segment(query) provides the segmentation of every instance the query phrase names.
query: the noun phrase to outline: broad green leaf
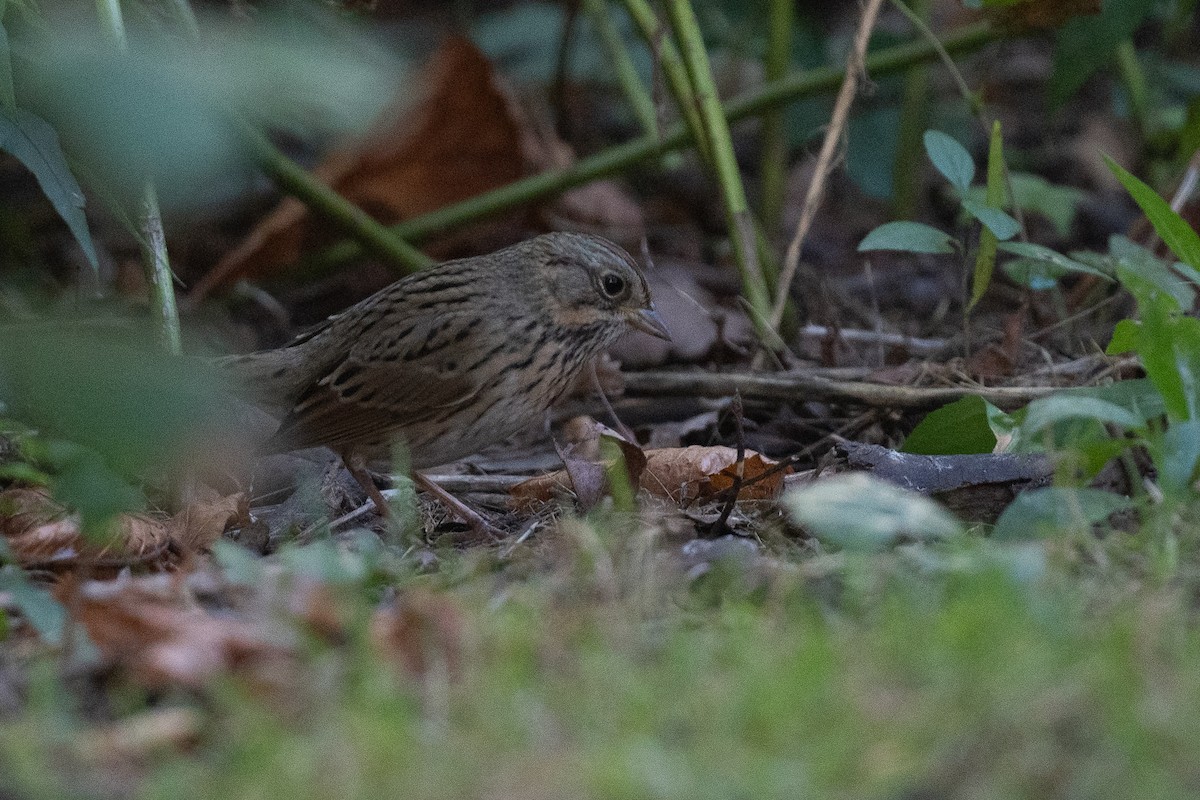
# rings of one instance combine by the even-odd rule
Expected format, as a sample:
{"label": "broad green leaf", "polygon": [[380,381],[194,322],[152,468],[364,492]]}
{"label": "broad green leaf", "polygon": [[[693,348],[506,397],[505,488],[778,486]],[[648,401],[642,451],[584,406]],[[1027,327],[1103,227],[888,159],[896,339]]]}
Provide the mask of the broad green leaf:
{"label": "broad green leaf", "polygon": [[1113,55],[1119,43],[1131,37],[1156,4],[1157,0],[1104,0],[1101,15],[1076,17],[1058,30],[1054,52],[1054,68],[1048,86],[1051,109],[1058,109],[1095,72],[1114,63]]}
{"label": "broad green leaf", "polygon": [[3,3],[0,3],[0,107],[12,110],[16,106],[11,65],[11,53],[7,31],[3,24]]}
{"label": "broad green leaf", "polygon": [[34,174],[42,190],[65,222],[93,268],[97,268],[98,260],[84,211],[85,201],[83,192],[71,172],[59,143],[57,134],[49,124],[36,115],[26,110],[0,106],[0,149],[11,154]]}
{"label": "broad green leaf", "polygon": [[1169,203],[1142,181],[1121,167],[1109,157],[1105,156],[1106,163],[1145,214],[1159,236],[1180,260],[1195,269],[1200,269],[1200,235],[1170,207]]}
{"label": "broad green leaf", "polygon": [[1106,355],[1119,355],[1124,353],[1133,352],[1138,348],[1141,334],[1139,321],[1131,319],[1124,319],[1119,321],[1115,327],[1110,342],[1105,351]]}
{"label": "broad green leaf", "polygon": [[930,499],[863,473],[847,473],[816,481],[811,485],[785,493],[783,502],[793,520],[804,527],[821,541],[851,550],[881,550],[908,538],[921,540],[953,538],[963,533],[962,525],[952,514]]}
{"label": "broad green leaf", "polygon": [[1067,272],[1077,272],[1094,275],[1112,281],[1113,277],[1100,270],[1064,255],[1044,246],[1026,242],[1002,242],[997,246],[1001,250],[1025,258],[1044,262]]}
{"label": "broad green leaf", "polygon": [[1022,433],[1027,437],[1032,437],[1048,427],[1064,420],[1082,418],[1120,426],[1127,429],[1137,429],[1145,423],[1138,415],[1118,404],[1092,397],[1085,397],[1060,393],[1036,400],[1029,404],[1025,418],[1022,424]]}
{"label": "broad green leaf", "polygon": [[140,196],[146,177],[154,178],[164,210],[185,210],[219,203],[243,190],[253,166],[240,121],[309,138],[364,130],[393,97],[416,98],[414,92],[397,91],[406,78],[395,57],[360,30],[314,7],[311,14],[285,16],[264,11],[253,25],[227,25],[212,17],[203,18],[203,35],[194,39],[162,34],[154,25],[139,29],[135,48],[122,54],[93,25],[57,26],[52,34],[27,43],[13,41],[14,51],[25,49],[37,55],[14,61],[20,103],[56,127],[73,165],[118,198]]}
{"label": "broad green leaf", "polygon": [[170,358],[158,348],[151,331],[141,336],[109,327],[55,320],[0,326],[0,396],[11,417],[96,451],[118,472],[135,477],[167,465],[207,435],[230,426],[219,419],[229,401],[221,393],[221,376],[199,358]]}
{"label": "broad green leaf", "polygon": [[999,517],[990,539],[1001,541],[1037,539],[1085,529],[1108,518],[1114,512],[1132,506],[1129,498],[1100,490],[1089,488],[1048,487],[1020,493]]}
{"label": "broad green leaf", "polygon": [[1172,313],[1192,308],[1196,294],[1196,288],[1183,278],[1173,272],[1163,263],[1147,262],[1136,266],[1126,258],[1117,263],[1117,277],[1119,282],[1135,296],[1140,307],[1148,303],[1165,302]]}
{"label": "broad green leaf", "polygon": [[62,644],[67,618],[66,610],[46,589],[33,585],[22,570],[13,565],[0,566],[0,591],[8,594],[14,603],[45,644],[56,647]]}
{"label": "broad green leaf", "polygon": [[1035,291],[1046,291],[1056,287],[1060,278],[1069,272],[1042,260],[1026,258],[1017,258],[1005,262],[1002,268],[1012,281],[1020,285],[1025,286]]}
{"label": "broad green leaf", "polygon": [[1159,309],[1153,309],[1148,313],[1143,312],[1143,323],[1137,351],[1147,375],[1161,394],[1169,417],[1173,420],[1200,420],[1200,319],[1166,314]]}
{"label": "broad green leaf", "polygon": [[[1086,193],[1073,187],[1054,184],[1039,176],[1030,173],[1010,171],[1009,178],[1013,190],[1011,198],[1005,185],[1003,208],[1017,207],[1028,213],[1038,214],[1049,221],[1058,235],[1065,238],[1069,235],[1080,205],[1087,197]],[[987,203],[987,186],[973,186],[964,198],[979,203]]]}
{"label": "broad green leaf", "polygon": [[989,453],[994,450],[997,439],[989,420],[989,411],[996,408],[978,396],[968,396],[928,413],[905,440],[902,451],[910,453],[928,455]]}
{"label": "broad green leaf", "polygon": [[1001,241],[1010,239],[1020,231],[1020,224],[1009,214],[998,208],[994,208],[967,200],[962,202],[962,207],[973,217],[983,224],[989,233]]}
{"label": "broad green leaf", "polygon": [[941,174],[963,195],[968,191],[975,174],[975,165],[968,151],[949,135],[935,130],[927,130],[924,135],[924,143],[926,151],[931,161]]}
{"label": "broad green leaf", "polygon": [[[881,200],[891,199],[894,188],[892,165],[894,161],[900,125],[900,107],[894,103],[868,105],[855,113],[847,132],[845,171],[854,183],[870,197]],[[826,124],[828,115],[820,124]]]}
{"label": "broad green leaf", "polygon": [[857,247],[859,252],[878,250],[894,250],[917,253],[942,254],[951,254],[955,252],[953,245],[955,240],[943,232],[921,223],[906,221],[896,221],[883,224],[867,234]]}
{"label": "broad green leaf", "polygon": [[[1180,310],[1193,308],[1196,296],[1196,285],[1170,265],[1155,256],[1153,252],[1133,242],[1123,235],[1110,236],[1109,250],[1112,257],[1116,259],[1118,281],[1128,285],[1130,272],[1145,281],[1158,290],[1172,297]],[[1185,267],[1185,271],[1192,271],[1185,265],[1180,265]]]}
{"label": "broad green leaf", "polygon": [[1197,469],[1200,464],[1200,421],[1191,420],[1172,424],[1167,430],[1159,443],[1151,448],[1158,471],[1158,482],[1166,493],[1179,493],[1190,489],[1197,476]]}

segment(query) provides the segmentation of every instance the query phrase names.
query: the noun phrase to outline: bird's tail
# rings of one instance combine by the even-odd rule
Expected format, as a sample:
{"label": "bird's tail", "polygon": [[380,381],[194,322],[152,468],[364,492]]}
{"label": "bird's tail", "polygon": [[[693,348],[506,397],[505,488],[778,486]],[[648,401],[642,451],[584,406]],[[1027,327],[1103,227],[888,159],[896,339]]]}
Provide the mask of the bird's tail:
{"label": "bird's tail", "polygon": [[278,349],[216,358],[213,363],[228,375],[233,383],[238,386],[244,395],[267,407],[286,410],[301,390],[305,377],[302,367],[302,356],[298,348],[285,347]]}

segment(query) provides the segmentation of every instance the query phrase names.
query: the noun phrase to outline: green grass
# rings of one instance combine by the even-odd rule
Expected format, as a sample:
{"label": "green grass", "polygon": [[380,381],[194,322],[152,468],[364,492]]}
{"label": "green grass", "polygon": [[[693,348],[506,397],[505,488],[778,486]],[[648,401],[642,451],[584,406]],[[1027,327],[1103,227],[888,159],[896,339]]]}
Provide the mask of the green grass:
{"label": "green grass", "polygon": [[[503,566],[489,553],[447,554],[437,575],[374,574],[341,587],[342,613],[351,632],[347,643],[313,645],[300,671],[268,692],[231,681],[198,697],[167,696],[156,702],[200,708],[206,723],[198,746],[118,769],[87,760],[78,744],[87,724],[73,706],[79,702],[42,669],[25,713],[0,723],[0,749],[9,790],[20,797],[137,795],[152,798],[681,798],[1000,798],[1195,797],[1200,785],[1200,646],[1191,591],[1182,580],[1145,586],[1129,567],[1096,567],[1087,551],[1133,552],[1121,533],[1104,543],[1056,543],[1001,550],[979,539],[953,548],[914,547],[879,556],[780,560],[749,569],[727,566],[691,582],[640,542],[590,552],[570,540],[543,545],[540,556]],[[423,586],[463,622],[456,673],[434,666],[422,678],[400,677],[370,649],[363,622],[381,583]],[[125,689],[124,714],[139,708],[140,696]]]}

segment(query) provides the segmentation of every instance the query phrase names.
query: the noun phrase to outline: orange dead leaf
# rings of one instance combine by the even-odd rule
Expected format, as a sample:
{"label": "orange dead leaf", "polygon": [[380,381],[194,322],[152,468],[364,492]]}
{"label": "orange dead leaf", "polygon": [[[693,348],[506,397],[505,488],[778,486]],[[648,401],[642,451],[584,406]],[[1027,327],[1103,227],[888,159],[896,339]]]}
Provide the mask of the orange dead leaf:
{"label": "orange dead leaf", "polygon": [[606,426],[587,417],[579,417],[569,421],[563,430],[570,440],[558,451],[564,463],[564,469],[529,479],[510,488],[514,508],[528,509],[565,491],[574,493],[584,510],[593,506],[608,492],[608,471],[614,464],[616,459],[602,457],[601,440],[613,442],[619,449],[631,482],[637,483],[646,464],[646,457],[640,447]]}
{"label": "orange dead leaf", "polygon": [[1076,16],[1100,14],[1102,9],[1101,0],[1024,0],[1011,6],[999,9],[995,13],[1005,23],[1023,29],[1048,29],[1060,27]]}
{"label": "orange dead leaf", "polygon": [[371,620],[370,629],[371,640],[377,652],[404,673],[413,677],[424,677],[433,669],[444,669],[452,679],[460,669],[464,634],[462,617],[456,605],[448,596],[414,590],[402,594],[395,603],[376,611]]}
{"label": "orange dead leaf", "polygon": [[0,493],[0,532],[17,561],[21,566],[57,570],[69,570],[81,565],[96,567],[118,567],[135,564],[163,568],[174,565],[180,552],[205,550],[219,537],[229,523],[238,518],[244,496],[239,494],[187,506],[169,521],[147,514],[122,514],[114,520],[106,537],[89,539],[82,534],[79,517],[58,503],[43,488],[10,488]]}
{"label": "orange dead leaf", "polygon": [[215,497],[205,501],[188,504],[171,519],[167,527],[170,535],[185,551],[206,551],[219,539],[229,525],[248,513],[247,501],[243,492],[221,497]]}
{"label": "orange dead leaf", "polygon": [[[647,463],[641,477],[640,488],[653,494],[668,498],[678,503],[703,501],[732,486],[737,473],[737,450],[729,447],[690,446],[683,448],[671,448],[646,451]],[[739,499],[769,499],[775,497],[782,488],[784,476],[792,471],[789,467],[760,480],[755,480],[779,463],[747,449],[742,466],[744,486],[739,493]]]}
{"label": "orange dead leaf", "polygon": [[135,514],[122,515],[115,520],[105,539],[88,539],[83,536],[78,517],[53,500],[44,488],[10,488],[0,493],[0,533],[19,564],[26,567],[35,566],[44,569],[69,569],[81,563],[97,565],[117,565],[154,562],[167,556],[169,536],[162,522],[147,515]]}
{"label": "orange dead leaf", "polygon": [[[315,176],[385,225],[430,211],[514,181],[525,173],[525,160],[522,149],[523,124],[506,89],[498,81],[485,55],[464,37],[447,38],[419,77],[401,87],[399,101],[365,138],[329,155],[314,171]],[[320,230],[303,204],[288,197],[236,248],[229,253],[192,289],[195,300],[240,277],[266,275],[297,262],[303,252],[330,241],[330,231]],[[415,104],[407,102],[416,87],[425,88],[424,98]]]}
{"label": "orange dead leaf", "polygon": [[[513,182],[528,173],[569,167],[575,154],[548,126],[539,126],[522,110],[482,52],[464,36],[447,38],[418,78],[404,83],[393,106],[364,138],[330,154],[314,171],[315,176],[377,220],[387,225],[435,210]],[[190,297],[193,302],[241,277],[259,277],[283,270],[309,252],[331,242],[336,234],[311,216],[306,207],[290,196],[256,226],[249,236],[194,285]],[[604,231],[630,231],[628,238],[637,240],[644,224],[640,207],[614,182],[599,181],[565,192],[550,211],[552,227],[562,227],[560,218]],[[415,86],[425,91],[416,103],[410,102]]]}
{"label": "orange dead leaf", "polygon": [[267,686],[277,685],[282,676],[289,674],[294,655],[291,642],[280,638],[278,630],[227,615],[217,616],[184,601],[174,587],[153,576],[115,581],[79,583],[70,574],[55,586],[55,595],[85,629],[89,638],[107,660],[128,669],[141,684],[151,687],[179,686],[200,689],[215,677],[232,672]]}

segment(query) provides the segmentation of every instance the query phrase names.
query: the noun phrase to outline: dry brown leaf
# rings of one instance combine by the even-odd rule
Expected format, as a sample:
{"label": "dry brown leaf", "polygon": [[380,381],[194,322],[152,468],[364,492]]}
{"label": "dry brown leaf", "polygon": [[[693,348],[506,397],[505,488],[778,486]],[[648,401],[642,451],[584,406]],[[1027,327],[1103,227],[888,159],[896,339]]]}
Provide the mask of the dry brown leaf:
{"label": "dry brown leaf", "polygon": [[[401,86],[398,103],[365,138],[329,155],[314,171],[315,176],[385,225],[431,211],[519,179],[525,172],[522,123],[506,89],[498,82],[486,57],[466,37],[447,38],[418,78]],[[298,261],[302,253],[331,240],[331,233],[315,223],[305,206],[289,196],[195,286],[191,296],[196,299],[240,277],[253,277],[273,273]],[[424,97],[416,103],[409,102],[414,86],[424,88]]]}
{"label": "dry brown leaf", "polygon": [[452,680],[458,675],[461,666],[464,631],[462,615],[450,596],[418,590],[411,590],[402,594],[395,602],[376,611],[371,620],[370,629],[371,640],[378,654],[408,676],[422,678],[432,670],[443,669]]}
{"label": "dry brown leaf", "polygon": [[294,649],[290,641],[282,639],[277,625],[272,628],[227,615],[217,616],[184,601],[178,592],[151,577],[81,583],[69,574],[54,587],[56,596],[83,627],[104,658],[130,671],[134,678],[147,687],[158,688],[173,686],[200,689],[218,676],[233,673],[265,686],[276,686],[293,672]]}
{"label": "dry brown leaf", "polygon": [[[690,446],[683,448],[674,448],[646,451],[646,466],[641,476],[640,488],[656,495],[668,498],[678,503],[687,503],[711,499],[717,493],[732,487],[737,473],[737,450],[729,447]],[[743,485],[738,499],[749,500],[774,498],[781,490],[784,477],[791,472],[790,466],[761,480],[754,480],[779,463],[754,451],[746,450],[743,463]]]}
{"label": "dry brown leaf", "polygon": [[1101,14],[1101,0],[1025,0],[1010,7],[1000,9],[995,13],[1006,23],[1024,29],[1047,29],[1060,27],[1076,16]]}
{"label": "dry brown leaf", "polygon": [[52,499],[44,488],[10,488],[0,493],[0,532],[17,561],[21,566],[48,569],[69,569],[81,563],[93,565],[117,565],[166,561],[170,540],[167,528],[161,521],[147,515],[135,514],[122,515],[115,520],[106,539],[87,540],[82,534],[79,517]]}
{"label": "dry brown leaf", "polygon": [[569,421],[563,429],[568,439],[566,446],[556,448],[564,464],[564,469],[531,478],[512,487],[510,491],[514,508],[527,510],[564,492],[574,493],[581,507],[585,510],[594,506],[608,493],[608,471],[616,459],[604,459],[600,441],[607,440],[619,446],[629,478],[634,484],[638,482],[646,463],[646,457],[640,447],[606,426],[586,417],[579,417]]}
{"label": "dry brown leaf", "polygon": [[178,512],[169,522],[167,528],[171,537],[186,551],[196,552],[208,550],[221,536],[229,525],[248,515],[248,502],[243,492],[222,497],[214,497],[201,502],[190,503]]}
{"label": "dry brown leaf", "polygon": [[175,564],[180,553],[206,550],[240,514],[245,501],[244,495],[237,494],[203,503],[190,504],[168,521],[146,514],[123,514],[114,519],[107,538],[90,540],[82,534],[79,517],[55,501],[44,488],[10,488],[0,493],[0,532],[19,565],[44,569],[67,570],[80,565],[95,567],[116,567],[135,564],[163,569]]}
{"label": "dry brown leaf", "polygon": [[[365,137],[329,154],[314,171],[314,175],[379,222],[390,224],[442,208],[518,180],[529,173],[566,168],[576,160],[573,152],[547,125],[539,126],[524,112],[483,53],[470,40],[455,35],[443,43],[419,77],[400,86],[397,101]],[[301,256],[331,242],[338,233],[314,218],[300,201],[286,197],[248,236],[195,285],[190,296],[193,302],[241,277],[259,277],[280,271],[299,261]],[[635,242],[643,232],[641,207],[615,182],[598,181],[563,192],[548,213],[556,219],[553,227],[564,227],[559,218],[566,218],[569,227],[591,227]],[[411,103],[414,85],[423,89],[423,98]]]}

